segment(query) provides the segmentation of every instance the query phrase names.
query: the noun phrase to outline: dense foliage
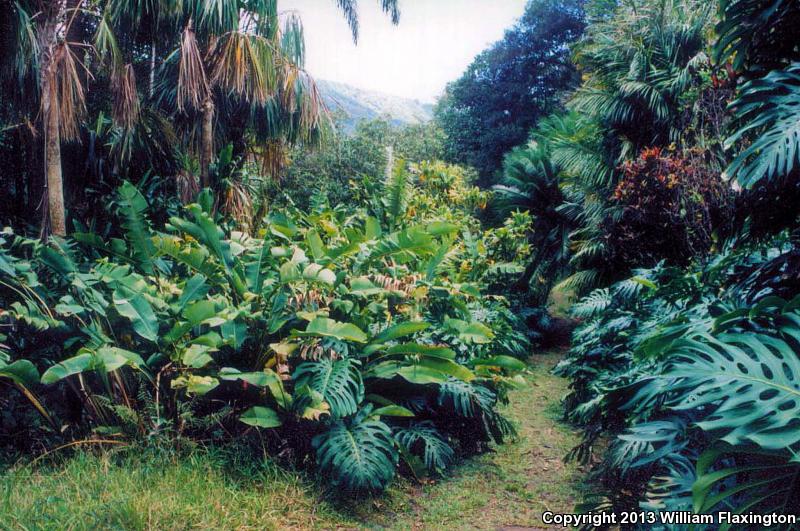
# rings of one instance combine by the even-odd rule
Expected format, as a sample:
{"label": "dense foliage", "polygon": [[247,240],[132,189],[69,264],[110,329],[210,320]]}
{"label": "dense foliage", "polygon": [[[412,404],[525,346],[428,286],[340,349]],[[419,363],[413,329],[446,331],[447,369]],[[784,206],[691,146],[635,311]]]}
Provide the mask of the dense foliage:
{"label": "dense foliage", "polygon": [[[162,228],[153,228],[144,195],[128,182],[116,192],[115,209],[123,233],[106,237],[84,231],[46,244],[5,231],[0,242],[0,298],[6,330],[0,355],[2,385],[19,391],[3,395],[2,444],[7,448],[29,448],[89,433],[154,439],[179,436],[226,438],[251,426],[266,430],[269,447],[302,463],[310,458],[331,481],[349,491],[382,489],[395,474],[400,458],[414,475],[441,473],[459,453],[479,452],[488,441],[503,441],[514,429],[495,409],[512,385],[530,346],[524,326],[501,297],[481,293],[496,261],[525,258],[513,245],[498,245],[508,228],[482,233],[473,213],[485,205],[485,193],[469,187],[460,169],[430,162],[409,173],[402,164],[361,209],[320,206],[305,213],[296,209],[272,213],[263,228],[251,236],[236,230],[213,210],[213,197],[206,191]],[[475,246],[494,249],[488,256]]]}
{"label": "dense foliage", "polygon": [[[24,87],[0,103],[3,186],[11,200],[0,205],[0,260],[0,448],[4,454],[39,452],[83,438],[151,444],[232,439],[318,472],[345,493],[380,491],[401,471],[417,477],[440,475],[460,457],[484,450],[515,433],[497,407],[519,381],[532,348],[543,344],[554,323],[544,308],[570,299],[575,327],[571,349],[555,371],[570,380],[564,416],[583,431],[583,441],[566,457],[590,464],[593,490],[582,509],[797,513],[800,496],[800,110],[800,55],[792,32],[800,18],[797,3],[783,0],[719,0],[716,6],[697,0],[531,0],[521,20],[452,83],[438,106],[436,123],[400,128],[382,120],[360,124],[351,136],[335,136],[303,65],[300,19],[278,12],[275,1],[199,2],[55,2],[0,2],[3,30],[0,65],[3,94]],[[50,219],[33,239],[33,207],[44,196]],[[338,5],[357,37],[356,1],[337,1]],[[398,2],[383,0],[380,7],[397,23]]]}
{"label": "dense foliage", "polygon": [[[303,24],[295,11],[279,11],[277,0],[217,1],[44,0],[0,1],[0,86],[1,154],[10,166],[1,178],[4,190],[14,199],[0,206],[0,221],[42,226],[42,231],[65,236],[69,219],[85,217],[98,195],[110,192],[125,179],[137,182],[153,174],[161,177],[168,192],[194,193],[209,186],[220,195],[239,196],[249,193],[238,180],[214,178],[212,164],[218,151],[230,144],[236,166],[249,159],[259,162],[263,175],[278,175],[289,145],[318,143],[326,128],[327,116],[314,81],[304,69]],[[338,1],[339,6],[357,37],[357,5],[351,1]],[[400,14],[396,0],[382,0],[380,4],[396,24]]]}
{"label": "dense foliage", "polygon": [[619,510],[691,510],[704,513],[722,510],[793,514],[800,489],[796,456],[800,434],[796,420],[800,399],[797,390],[800,325],[800,273],[797,249],[783,238],[764,246],[732,248],[687,271],[662,265],[637,272],[636,276],[590,294],[572,309],[585,322],[576,330],[571,354],[557,370],[572,379],[572,391],[566,400],[567,418],[585,427],[585,439],[573,456],[588,460],[601,437],[614,436],[594,474],[600,488],[591,505]]}
{"label": "dense foliage", "polygon": [[[383,119],[359,122],[352,133],[334,135],[320,146],[309,150],[307,146],[297,146],[289,152],[289,163],[268,195],[273,202],[282,203],[289,199],[297,207],[303,209],[309,207],[313,196],[323,194],[331,204],[349,204],[363,199],[363,191],[370,181],[383,174],[390,157],[394,160],[417,161],[439,160],[443,158],[443,132],[431,123],[398,127]],[[341,121],[336,121],[337,131],[343,131]]]}
{"label": "dense foliage", "polygon": [[591,463],[594,491],[582,509],[796,514],[800,490],[797,458],[800,438],[798,376],[800,283],[797,240],[799,201],[796,168],[796,107],[790,102],[797,48],[787,29],[798,16],[794,3],[722,0],[717,15],[705,3],[679,2],[590,3],[590,23],[574,51],[584,81],[567,102],[568,112],[541,120],[526,144],[507,154],[502,184],[496,187],[497,207],[526,209],[533,217],[531,240],[537,250],[522,279],[532,290],[569,289],[583,296],[571,309],[578,322],[571,350],[556,372],[571,379],[571,391],[565,401],[566,418],[584,429],[584,441],[567,457]]}

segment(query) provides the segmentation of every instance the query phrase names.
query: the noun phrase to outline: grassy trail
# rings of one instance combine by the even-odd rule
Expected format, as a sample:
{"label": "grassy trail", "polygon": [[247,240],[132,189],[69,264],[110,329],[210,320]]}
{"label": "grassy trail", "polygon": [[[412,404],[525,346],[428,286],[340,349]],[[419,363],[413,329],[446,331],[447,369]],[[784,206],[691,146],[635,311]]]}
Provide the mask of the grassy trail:
{"label": "grassy trail", "polygon": [[536,355],[528,387],[513,392],[505,413],[518,424],[520,439],[456,467],[448,479],[421,485],[407,481],[397,482],[385,496],[346,505],[331,503],[323,489],[316,484],[272,464],[237,461],[235,456],[199,451],[188,457],[147,456],[133,451],[123,455],[81,453],[50,469],[15,469],[0,476],[0,530],[69,529],[399,529],[543,529],[540,518],[542,511],[572,511],[577,497],[581,477],[575,467],[562,463],[562,457],[577,441],[577,434],[558,421],[559,401],[565,390],[566,382],[548,373],[558,359],[558,354]]}
{"label": "grassy trail", "polygon": [[391,495],[377,511],[356,510],[359,521],[373,527],[393,529],[546,529],[541,522],[541,513],[547,510],[558,512],[572,512],[578,497],[582,474],[572,465],[563,463],[562,458],[578,441],[578,433],[560,422],[560,400],[566,390],[566,381],[549,373],[560,358],[560,353],[534,355],[533,374],[528,377],[529,386],[513,392],[503,412],[516,423],[520,436],[517,441],[497,447],[495,452],[485,454],[456,468],[448,479],[424,486],[403,485],[392,490]]}

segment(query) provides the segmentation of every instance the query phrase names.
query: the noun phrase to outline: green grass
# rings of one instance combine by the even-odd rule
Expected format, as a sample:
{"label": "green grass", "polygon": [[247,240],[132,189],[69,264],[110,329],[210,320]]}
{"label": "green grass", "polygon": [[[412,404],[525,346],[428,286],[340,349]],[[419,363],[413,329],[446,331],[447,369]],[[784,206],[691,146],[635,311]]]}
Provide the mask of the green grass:
{"label": "green grass", "polygon": [[330,492],[300,473],[287,471],[266,460],[256,462],[225,449],[196,450],[188,455],[155,450],[123,449],[97,453],[82,451],[56,464],[14,467],[0,478],[0,529],[160,529],[326,529],[337,528],[438,529],[529,527],[541,525],[540,515],[544,510],[571,511],[579,494],[580,476],[575,467],[562,463],[562,456],[577,442],[577,435],[558,421],[558,404],[566,383],[548,373],[558,356],[552,355],[536,356],[528,387],[513,392],[505,413],[517,423],[520,439],[455,467],[449,478],[421,484],[404,480],[395,483],[386,495],[352,503],[336,502]]}
{"label": "green grass", "polygon": [[236,462],[229,451],[204,450],[178,457],[171,457],[154,451],[93,454],[81,451],[59,466],[33,470],[25,468],[7,474],[0,482],[0,529],[247,529],[330,528],[338,524],[355,525],[318,498],[313,484],[268,462],[254,463]]}

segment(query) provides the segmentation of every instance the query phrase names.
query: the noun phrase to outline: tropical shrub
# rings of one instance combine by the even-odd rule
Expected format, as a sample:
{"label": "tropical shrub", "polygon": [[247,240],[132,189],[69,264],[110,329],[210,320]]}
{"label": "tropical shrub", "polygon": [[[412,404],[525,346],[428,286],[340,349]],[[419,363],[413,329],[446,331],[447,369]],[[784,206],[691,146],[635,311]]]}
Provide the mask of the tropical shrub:
{"label": "tropical shrub", "polygon": [[442,132],[432,123],[396,125],[385,118],[359,121],[352,131],[348,131],[342,116],[337,114],[334,118],[334,126],[320,146],[297,146],[289,150],[287,164],[275,182],[265,183],[269,200],[275,204],[292,204],[303,210],[310,208],[314,202],[323,198],[333,205],[362,203],[366,198],[364,191],[376,177],[384,174],[389,160],[389,147],[394,159],[416,162],[439,160],[442,156]]}
{"label": "tropical shrub", "polygon": [[517,219],[524,211],[531,218],[529,222],[530,227],[526,239],[529,246],[535,250],[523,272],[516,280],[514,285],[518,289],[528,291],[531,299],[543,305],[557,279],[567,274],[570,255],[570,236],[576,224],[565,208],[567,201],[559,166],[552,159],[546,138],[540,138],[530,146],[520,147],[507,154],[504,164],[504,175],[500,185],[494,187],[495,194],[493,205],[497,211],[506,215],[513,212],[511,219]]}
{"label": "tropical shrub", "polygon": [[[554,283],[560,291],[585,294],[594,287],[606,286],[627,276],[632,266],[651,265],[661,259],[657,249],[631,249],[633,256],[626,256],[627,244],[642,230],[654,232],[664,221],[653,219],[653,226],[633,228],[637,212],[613,197],[624,176],[623,166],[646,149],[669,149],[688,154],[700,149],[704,157],[693,159],[692,172],[707,177],[708,185],[720,189],[724,186],[713,182],[725,164],[721,137],[725,119],[724,108],[732,92],[724,72],[711,64],[706,36],[713,18],[707,3],[673,1],[624,3],[588,2],[589,22],[582,38],[574,45],[575,59],[583,81],[566,102],[567,112],[540,119],[531,135],[531,143],[508,155],[500,190],[506,204],[524,205],[535,216],[533,239],[541,243],[519,283],[538,287],[529,280],[538,276],[548,279],[536,291],[544,299]],[[639,245],[661,245],[647,236]],[[645,263],[638,262],[641,253],[648,255]],[[624,229],[623,234],[613,234],[616,228]]]}
{"label": "tropical shrub", "polygon": [[617,262],[634,266],[651,266],[663,258],[672,264],[682,264],[707,254],[719,232],[725,233],[730,231],[721,231],[731,218],[733,192],[706,163],[702,152],[697,149],[683,153],[677,153],[656,147],[642,150],[637,158],[623,163],[620,169],[620,178],[614,190],[613,199],[624,208],[620,219],[609,228],[609,244],[617,256]]}

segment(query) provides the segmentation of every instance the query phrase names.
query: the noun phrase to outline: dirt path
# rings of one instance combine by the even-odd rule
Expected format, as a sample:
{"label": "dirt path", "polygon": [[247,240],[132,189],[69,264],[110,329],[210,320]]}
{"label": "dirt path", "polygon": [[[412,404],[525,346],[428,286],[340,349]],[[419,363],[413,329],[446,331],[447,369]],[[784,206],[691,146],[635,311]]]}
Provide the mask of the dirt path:
{"label": "dirt path", "polygon": [[582,475],[575,465],[563,463],[562,457],[578,442],[577,432],[559,421],[559,402],[566,391],[566,381],[549,373],[561,356],[560,352],[534,356],[532,373],[527,377],[529,385],[511,393],[509,405],[503,410],[516,423],[520,436],[517,441],[497,447],[496,451],[479,457],[457,468],[449,479],[422,486],[403,483],[392,489],[386,498],[356,508],[354,516],[369,528],[402,529],[548,529],[542,524],[541,515],[543,511],[572,512],[578,497]]}

